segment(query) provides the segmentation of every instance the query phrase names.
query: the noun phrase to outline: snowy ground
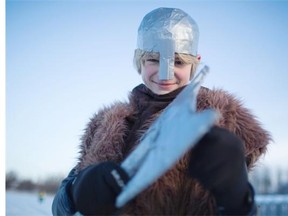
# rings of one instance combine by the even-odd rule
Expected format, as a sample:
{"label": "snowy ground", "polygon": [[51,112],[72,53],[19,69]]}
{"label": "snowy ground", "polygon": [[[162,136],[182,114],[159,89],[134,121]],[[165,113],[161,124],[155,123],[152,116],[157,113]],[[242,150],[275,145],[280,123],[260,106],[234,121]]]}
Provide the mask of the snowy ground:
{"label": "snowy ground", "polygon": [[53,196],[49,195],[46,195],[42,203],[38,199],[38,195],[37,193],[17,192],[13,191],[9,191],[7,192],[6,193],[6,216],[44,216],[48,215],[51,216],[52,214],[51,207],[53,199]]}
{"label": "snowy ground", "polygon": [[[38,199],[38,194],[34,193],[9,191],[6,194],[6,216],[43,216],[52,215],[51,208],[53,199],[53,195],[46,195],[42,203]],[[256,201],[260,207],[258,210],[258,215],[263,216],[284,216],[288,216],[288,195],[260,195],[256,196]]]}

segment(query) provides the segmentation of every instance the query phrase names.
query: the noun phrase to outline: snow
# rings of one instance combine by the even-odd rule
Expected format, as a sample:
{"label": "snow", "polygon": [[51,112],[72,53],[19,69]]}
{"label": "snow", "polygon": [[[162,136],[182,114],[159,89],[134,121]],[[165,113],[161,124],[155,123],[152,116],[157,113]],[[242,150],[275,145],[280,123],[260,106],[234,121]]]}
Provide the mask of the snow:
{"label": "snow", "polygon": [[53,200],[53,196],[51,195],[45,195],[44,199],[41,203],[38,199],[38,193],[34,192],[35,193],[22,192],[10,191],[6,191],[6,216],[41,216],[52,215],[51,207],[52,205]]}
{"label": "snow", "polygon": [[[42,203],[38,199],[38,194],[36,193],[21,192],[11,191],[6,191],[6,216],[41,216],[52,215],[51,207],[53,200],[53,195],[46,195]],[[255,198],[256,202],[259,207],[258,211],[258,215],[263,216],[274,215],[281,216],[288,215],[288,195],[257,195]]]}

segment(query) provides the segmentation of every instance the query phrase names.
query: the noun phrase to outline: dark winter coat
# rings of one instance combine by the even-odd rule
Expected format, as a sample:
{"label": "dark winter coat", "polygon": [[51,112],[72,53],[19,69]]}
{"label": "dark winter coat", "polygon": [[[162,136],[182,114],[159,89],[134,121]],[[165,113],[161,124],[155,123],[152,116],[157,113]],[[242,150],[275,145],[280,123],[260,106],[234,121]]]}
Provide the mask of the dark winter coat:
{"label": "dark winter coat", "polygon": [[[148,89],[143,84],[134,89],[129,98],[129,102],[117,102],[109,107],[105,107],[94,116],[88,125],[82,140],[79,162],[77,166],[78,171],[90,165],[104,161],[114,161],[120,163],[137,145],[142,134],[148,129],[151,124],[164,108],[168,105],[181,89],[162,97],[154,94]],[[188,152],[181,160],[164,175],[151,186],[140,194],[122,209],[120,214],[141,215],[208,215],[215,214],[215,202],[209,191],[205,190],[197,180],[193,179],[186,175],[187,174]],[[217,125],[225,128],[234,133],[244,141],[246,161],[249,170],[253,167],[260,156],[266,152],[267,145],[271,139],[268,132],[263,129],[260,124],[248,109],[244,108],[241,102],[232,95],[222,90],[210,90],[206,88],[201,88],[198,95],[197,108],[199,111],[207,108],[213,108],[220,112],[221,117]]]}

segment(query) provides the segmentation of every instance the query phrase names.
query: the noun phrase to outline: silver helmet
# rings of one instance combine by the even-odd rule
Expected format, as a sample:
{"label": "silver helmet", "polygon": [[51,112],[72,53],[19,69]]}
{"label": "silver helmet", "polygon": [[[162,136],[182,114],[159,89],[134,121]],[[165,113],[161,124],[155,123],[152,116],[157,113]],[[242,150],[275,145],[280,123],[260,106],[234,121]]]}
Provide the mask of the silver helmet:
{"label": "silver helmet", "polygon": [[174,75],[174,64],[175,52],[178,53],[189,54],[197,57],[197,51],[199,35],[199,32],[197,24],[188,14],[181,10],[176,8],[159,8],[152,11],[145,16],[142,21],[138,29],[138,33],[137,44],[138,48],[144,51],[153,52],[158,52],[160,56],[159,59],[160,62],[159,77],[160,80],[166,80],[173,79]]}

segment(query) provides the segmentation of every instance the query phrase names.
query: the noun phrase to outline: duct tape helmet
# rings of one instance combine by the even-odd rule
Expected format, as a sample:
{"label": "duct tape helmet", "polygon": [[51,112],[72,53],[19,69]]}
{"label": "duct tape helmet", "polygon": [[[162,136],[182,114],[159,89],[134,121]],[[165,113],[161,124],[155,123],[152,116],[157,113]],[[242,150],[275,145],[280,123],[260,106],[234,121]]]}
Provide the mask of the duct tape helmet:
{"label": "duct tape helmet", "polygon": [[160,65],[159,74],[159,80],[168,80],[173,79],[174,75],[174,66],[175,52],[178,53],[189,54],[197,57],[197,51],[199,35],[199,32],[197,24],[188,14],[183,11],[179,9],[173,8],[158,8],[145,15],[138,29],[138,33],[137,44],[138,48],[144,51],[153,52],[159,53],[159,61]]}

